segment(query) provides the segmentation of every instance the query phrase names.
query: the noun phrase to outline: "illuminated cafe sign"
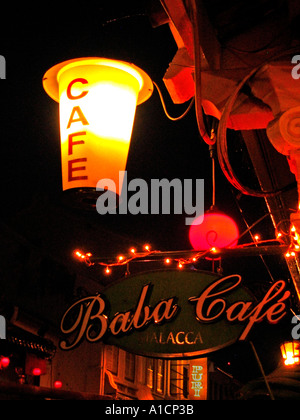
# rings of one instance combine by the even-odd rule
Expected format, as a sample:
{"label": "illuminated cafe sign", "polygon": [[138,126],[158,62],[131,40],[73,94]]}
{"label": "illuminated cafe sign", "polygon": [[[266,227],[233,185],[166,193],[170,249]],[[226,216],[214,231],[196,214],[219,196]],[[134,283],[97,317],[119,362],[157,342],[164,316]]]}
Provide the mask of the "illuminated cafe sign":
{"label": "illuminated cafe sign", "polygon": [[115,345],[132,353],[153,357],[179,358],[201,356],[230,345],[239,340],[245,340],[254,326],[264,320],[275,325],[287,314],[287,302],[290,295],[285,282],[280,280],[273,284],[259,303],[242,284],[241,275],[232,275],[222,278],[211,272],[170,270],[144,273],[126,278],[110,287],[102,294],[85,297],[74,303],[65,313],[61,321],[61,331],[64,335],[60,343],[61,350],[72,350],[84,340],[93,343],[101,341],[107,344]]}

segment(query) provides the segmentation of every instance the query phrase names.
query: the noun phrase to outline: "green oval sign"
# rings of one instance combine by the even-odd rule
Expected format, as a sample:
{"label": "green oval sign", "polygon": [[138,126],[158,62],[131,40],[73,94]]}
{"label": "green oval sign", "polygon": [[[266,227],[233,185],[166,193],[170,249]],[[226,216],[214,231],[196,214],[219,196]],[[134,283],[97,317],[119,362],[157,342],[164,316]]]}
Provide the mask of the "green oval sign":
{"label": "green oval sign", "polygon": [[210,272],[168,270],[164,271],[150,272],[128,277],[110,287],[102,294],[84,298],[72,305],[63,316],[61,323],[61,329],[68,339],[61,341],[60,346],[63,350],[69,350],[77,346],[85,337],[90,343],[100,341],[120,347],[130,352],[147,356],[174,358],[192,357],[207,354],[232,344],[239,339],[245,340],[254,324],[265,319],[272,323],[279,322],[286,313],[286,301],[291,294],[286,289],[286,283],[280,280],[272,286],[262,301],[258,303],[243,285],[241,276],[237,275],[222,277]]}

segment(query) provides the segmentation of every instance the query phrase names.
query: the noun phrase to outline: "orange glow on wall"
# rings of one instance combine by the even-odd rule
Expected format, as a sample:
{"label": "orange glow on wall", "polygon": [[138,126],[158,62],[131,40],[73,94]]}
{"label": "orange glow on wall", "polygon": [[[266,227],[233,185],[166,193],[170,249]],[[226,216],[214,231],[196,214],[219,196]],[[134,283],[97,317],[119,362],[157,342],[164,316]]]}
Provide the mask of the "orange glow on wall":
{"label": "orange glow on wall", "polygon": [[45,75],[43,81],[44,87],[49,96],[60,104],[60,129],[63,190],[78,188],[96,188],[98,181],[104,179],[113,180],[118,190],[112,192],[121,193],[121,185],[119,185],[119,171],[125,171],[135,115],[137,106],[147,100],[153,92],[153,85],[151,80],[142,70],[135,66],[124,62],[101,58],[91,57],[66,61],[51,68]]}

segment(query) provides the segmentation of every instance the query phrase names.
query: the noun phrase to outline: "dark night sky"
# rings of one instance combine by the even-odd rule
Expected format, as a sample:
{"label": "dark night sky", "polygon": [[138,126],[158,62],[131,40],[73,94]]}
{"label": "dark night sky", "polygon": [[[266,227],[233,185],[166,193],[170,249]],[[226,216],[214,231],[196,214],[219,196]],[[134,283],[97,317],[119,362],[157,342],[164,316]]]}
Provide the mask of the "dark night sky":
{"label": "dark night sky", "polygon": [[[177,47],[167,25],[153,29],[147,17],[141,15],[144,2],[140,1],[124,2],[124,10],[120,10],[120,2],[109,1],[104,7],[100,2],[69,6],[51,3],[45,8],[37,9],[28,3],[15,6],[5,6],[4,19],[10,23],[0,28],[0,52],[7,60],[7,79],[0,82],[1,175],[1,210],[2,222],[7,223],[37,246],[50,253],[57,252],[62,259],[68,259],[74,249],[82,247],[98,256],[110,254],[115,248],[124,253],[133,244],[142,244],[148,242],[156,249],[164,250],[189,249],[188,230],[184,223],[184,216],[100,216],[94,213],[77,211],[65,205],[61,194],[61,181],[58,106],[43,90],[42,79],[45,72],[55,64],[73,58],[85,56],[100,56],[132,62],[146,71],[153,80],[163,87],[162,78],[176,52]],[[146,180],[153,178],[204,178],[206,194],[205,209],[211,206],[211,167],[208,148],[199,137],[194,109],[181,122],[171,122],[165,116],[156,90],[152,98],[138,108],[127,169],[129,178],[142,178]],[[235,217],[242,233],[245,228],[234,199],[237,194],[226,181],[218,169],[217,196],[217,205],[224,211]],[[249,224],[254,222],[266,211],[263,200],[241,198],[241,204]],[[253,277],[258,282],[267,278],[267,274],[259,260],[253,264]],[[170,114],[180,115],[187,105],[174,106],[164,91]],[[235,271],[244,270],[245,261],[228,261],[228,267]],[[112,19],[130,14],[129,5],[132,13],[138,16],[106,23]],[[266,234],[270,233],[266,227]]]}
{"label": "dark night sky", "polygon": [[[113,17],[129,14],[130,10],[113,9],[113,1],[103,8],[99,5],[61,13],[60,8],[52,6],[50,12],[30,10],[25,6],[21,6],[16,17],[12,9],[9,14],[14,21],[8,30],[2,28],[1,54],[5,56],[7,63],[7,80],[1,81],[2,169],[3,179],[2,194],[6,199],[1,211],[10,216],[46,199],[54,206],[61,202],[61,183],[58,106],[43,90],[42,77],[49,68],[64,60],[84,56],[102,56],[132,62],[143,69],[164,89],[162,78],[177,49],[176,45],[167,25],[153,29],[147,16],[139,16],[143,11],[142,2],[129,2],[134,17],[111,22]],[[147,180],[154,178],[206,178],[206,209],[211,206],[211,166],[207,147],[199,137],[194,110],[181,122],[171,122],[165,116],[156,90],[148,102],[138,107],[127,168],[129,179],[140,178]],[[184,218],[176,216],[147,218],[140,216],[121,218],[101,217],[94,214],[96,223],[105,225],[134,237],[138,234],[140,241],[152,242],[154,246],[165,249],[184,249],[188,246],[188,230],[184,224]],[[231,189],[221,175],[219,205],[224,210],[231,207]],[[186,105],[174,106],[169,99],[168,92],[163,90],[170,113],[176,116],[186,109]]]}

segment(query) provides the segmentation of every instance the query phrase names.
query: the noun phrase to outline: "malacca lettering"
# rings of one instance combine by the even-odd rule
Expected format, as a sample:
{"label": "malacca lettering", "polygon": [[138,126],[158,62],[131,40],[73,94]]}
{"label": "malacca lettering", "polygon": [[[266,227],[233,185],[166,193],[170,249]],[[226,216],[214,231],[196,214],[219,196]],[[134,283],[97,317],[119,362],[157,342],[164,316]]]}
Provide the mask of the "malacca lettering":
{"label": "malacca lettering", "polygon": [[202,337],[200,331],[196,332],[192,331],[187,332],[183,331],[176,332],[170,331],[166,336],[163,332],[157,333],[153,332],[152,334],[146,335],[146,343],[150,343],[154,342],[161,345],[166,345],[172,343],[181,346],[185,344],[189,345],[193,345],[199,343],[203,343]]}
{"label": "malacca lettering", "polygon": [[[59,343],[62,350],[70,350],[76,347],[84,339],[92,343],[101,341],[110,336],[121,337],[146,329],[150,324],[156,325],[158,329],[160,325],[167,323],[171,324],[176,318],[180,317],[181,309],[180,305],[194,305],[194,315],[201,329],[201,324],[214,324],[224,317],[230,324],[242,323],[243,327],[239,340],[245,340],[248,336],[254,325],[265,320],[272,324],[277,324],[287,314],[287,301],[291,294],[286,288],[286,283],[280,280],[273,284],[260,302],[246,301],[227,302],[226,297],[240,286],[242,279],[240,275],[232,275],[212,281],[197,297],[191,297],[182,303],[177,297],[163,299],[151,306],[147,304],[150,300],[154,285],[150,283],[143,286],[134,310],[120,312],[109,318],[108,304],[104,295],[98,295],[83,298],[73,304],[65,313],[61,321],[61,332],[71,338],[71,342],[63,340]],[[166,336],[160,335],[159,331],[148,338],[149,341],[154,340],[161,344],[172,344],[177,345],[201,343],[201,334],[197,332],[187,332],[179,331],[170,333]]]}

